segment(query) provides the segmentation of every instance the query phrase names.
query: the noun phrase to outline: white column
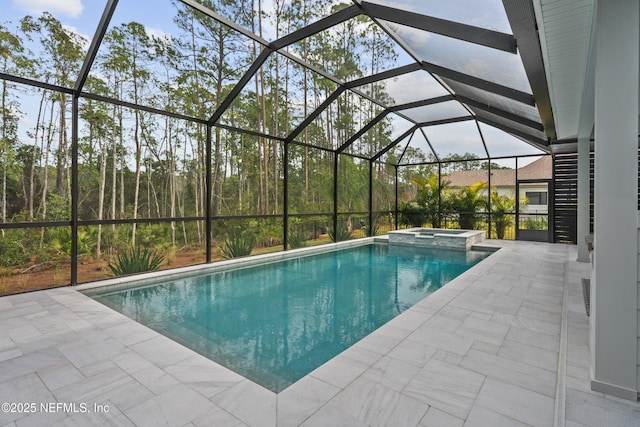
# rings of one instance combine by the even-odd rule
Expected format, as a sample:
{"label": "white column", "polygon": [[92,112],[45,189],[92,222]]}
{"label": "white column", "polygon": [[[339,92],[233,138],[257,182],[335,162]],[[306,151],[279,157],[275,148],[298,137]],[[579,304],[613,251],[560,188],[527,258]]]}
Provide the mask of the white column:
{"label": "white column", "polygon": [[637,196],[638,162],[638,117],[639,39],[640,3],[636,0],[598,0],[596,14],[595,113],[595,199],[594,237],[595,257],[594,272],[595,284],[592,296],[594,314],[592,383],[592,389],[630,399],[637,399],[638,252]]}
{"label": "white column", "polygon": [[589,253],[585,239],[590,232],[590,212],[589,208],[590,200],[590,141],[588,137],[578,138],[578,159],[577,164],[578,168],[577,175],[577,197],[578,201],[577,212],[577,243],[578,249],[577,262],[590,262]]}

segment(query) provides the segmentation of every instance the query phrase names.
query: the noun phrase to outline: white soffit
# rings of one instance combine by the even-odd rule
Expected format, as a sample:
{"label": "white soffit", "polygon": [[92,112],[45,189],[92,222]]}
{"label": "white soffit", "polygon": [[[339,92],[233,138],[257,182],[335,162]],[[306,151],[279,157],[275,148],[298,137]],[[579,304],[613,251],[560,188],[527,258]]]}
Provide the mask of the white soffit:
{"label": "white soffit", "polygon": [[558,140],[577,137],[586,74],[590,50],[595,0],[534,0],[538,29],[549,88],[557,135]]}

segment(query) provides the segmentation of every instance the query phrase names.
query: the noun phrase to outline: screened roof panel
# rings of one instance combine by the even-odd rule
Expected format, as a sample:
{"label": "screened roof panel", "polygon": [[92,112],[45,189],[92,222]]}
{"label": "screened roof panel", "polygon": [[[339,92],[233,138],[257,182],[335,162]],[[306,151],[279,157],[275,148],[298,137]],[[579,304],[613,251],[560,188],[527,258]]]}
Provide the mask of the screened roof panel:
{"label": "screened roof panel", "polygon": [[480,158],[486,158],[487,154],[481,138],[475,121],[468,121],[441,125],[425,127],[422,128],[439,158],[442,160],[450,159],[452,155],[461,155],[468,153]]}
{"label": "screened roof panel", "polygon": [[410,56],[381,28],[367,16],[362,15],[346,21],[290,45],[288,49],[292,54],[345,82],[374,74],[414,62]]}
{"label": "screened roof panel", "polygon": [[89,9],[78,2],[52,2],[2,1],[2,19],[0,23],[0,51],[7,55],[3,60],[3,72],[9,74],[68,88],[73,88],[106,4],[106,0],[96,0]]}
{"label": "screened roof panel", "polygon": [[399,116],[395,114],[391,113],[386,117],[390,122],[390,127],[388,131],[391,137],[391,140],[395,140],[412,127],[413,123],[410,122]]}
{"label": "screened roof panel", "polygon": [[[261,37],[267,41],[273,41],[287,34],[302,28],[311,23],[326,17],[340,10],[351,6],[350,2],[305,1],[301,2],[291,1],[269,2],[261,1],[259,10],[258,2],[246,0],[235,1],[213,0],[193,0],[203,5],[222,17],[229,20],[260,36],[260,26],[262,26]],[[259,19],[259,11],[263,16],[260,23]]]}
{"label": "screened roof panel", "polygon": [[519,132],[528,136],[533,140],[537,139],[540,143],[546,141],[546,136],[543,132],[507,119],[503,117],[481,110],[477,110],[476,114],[479,119],[487,119],[490,123],[494,123],[499,126],[504,126],[517,132]]}
{"label": "screened roof panel", "polygon": [[406,148],[411,139],[413,132],[400,140],[392,142],[393,146],[381,156],[380,155],[379,161],[393,164],[397,164],[399,160]]}
{"label": "screened roof panel", "polygon": [[531,94],[531,90],[520,56],[499,50],[416,29],[408,26],[382,21],[423,60],[427,62],[522,91]]}
{"label": "screened roof panel", "polygon": [[395,105],[399,105],[421,100],[435,98],[441,96],[449,95],[449,92],[428,73],[424,71],[420,70],[358,87],[362,92],[368,94],[383,103],[390,106]]}
{"label": "screened roof panel", "polygon": [[492,107],[515,114],[522,117],[540,123],[540,118],[539,113],[536,107],[516,101],[512,99],[490,92],[462,83],[454,81],[450,79],[443,78],[443,81],[458,95],[472,99]]}
{"label": "screened roof panel", "polygon": [[[189,6],[168,0],[120,0],[118,4],[90,72],[89,76],[105,82],[109,90],[108,96],[125,101],[205,119],[213,113],[216,103],[223,100],[225,87],[234,84],[251,63],[254,57],[253,44],[250,39]],[[219,53],[219,34],[224,34],[224,51]],[[95,92],[88,85],[86,91]],[[134,15],[136,20],[130,21]]]}
{"label": "screened roof panel", "polygon": [[458,101],[448,101],[404,110],[401,110],[401,113],[417,123],[423,123],[461,117],[470,116],[470,114]]}
{"label": "screened roof panel", "polygon": [[307,126],[306,131],[299,134],[295,140],[328,149],[338,149],[361,129],[370,122],[383,111],[382,107],[359,95],[354,92],[347,90],[342,93],[332,102]]}
{"label": "screened roof panel", "polygon": [[[273,52],[250,81],[245,85],[240,94],[223,113],[219,120],[222,124],[284,138],[314,112],[337,87],[335,83],[316,73],[307,69],[296,62],[277,52]],[[264,116],[263,111],[268,112]]]}
{"label": "screened roof panel", "polygon": [[483,123],[479,123],[480,129],[484,138],[489,154],[493,157],[516,155],[542,154],[542,151],[525,142],[521,139],[492,126]]}
{"label": "screened roof panel", "polygon": [[419,128],[413,134],[400,160],[399,164],[410,164],[430,161],[434,161],[435,159],[433,152],[424,134]]}
{"label": "screened roof panel", "polygon": [[431,0],[427,1],[423,0],[371,0],[369,2],[422,14],[433,17],[484,28],[510,34],[512,33],[510,25],[502,4],[502,0]]}
{"label": "screened roof panel", "polygon": [[[218,122],[283,139],[292,134],[338,89],[340,84],[394,69],[418,61],[422,69],[346,90],[294,138],[323,148],[340,149],[357,156],[372,157],[412,125],[406,120],[423,123],[478,117],[516,135],[508,143],[517,153],[529,151],[528,145],[521,149],[521,138],[546,145],[547,136],[534,125],[542,123],[537,107],[507,97],[510,89],[532,94],[520,55],[489,42],[496,49],[457,39],[466,28],[445,23],[439,34],[417,29],[414,13],[457,23],[472,26],[495,36],[497,31],[511,41],[511,29],[501,0],[395,0],[349,1],[261,2],[262,16],[250,8],[259,3],[243,0],[235,3],[221,0],[119,0],[83,90],[122,101],[208,120],[215,111],[222,113]],[[9,47],[14,63],[7,73],[73,89],[107,0],[95,0],[90,7],[76,7],[76,2],[50,3],[49,13],[40,17],[41,9],[27,9],[40,2],[11,2],[0,32],[22,34],[24,47],[31,50],[33,58],[41,59],[35,70],[14,65],[27,52]],[[248,81],[226,110],[217,107],[234,88],[259,54],[262,41],[282,41],[271,46],[277,49]],[[367,96],[388,107],[449,95],[448,88],[460,99],[398,111],[398,115],[388,114],[384,120],[360,131],[384,110]],[[455,134],[467,125],[471,130],[474,120],[427,127],[427,135],[437,132]],[[18,29],[19,21],[26,13],[33,13],[30,30],[33,43]],[[362,14],[312,35],[313,31],[360,12],[377,16],[374,20]],[[492,156],[506,155],[507,145],[503,134]],[[281,38],[292,33],[307,37],[289,45]],[[391,13],[388,21],[381,18],[387,7],[398,8],[397,14]],[[341,9],[340,19],[322,20]],[[430,64],[445,68],[441,77]],[[537,97],[544,118],[546,105]],[[211,17],[200,5],[229,25]],[[316,71],[305,68],[304,63],[315,67]],[[354,138],[352,146],[342,145]]]}
{"label": "screened roof panel", "polygon": [[[336,91],[337,85],[332,81],[319,74],[298,65],[295,61],[290,61],[291,70],[296,72],[294,74],[290,71],[288,91],[290,110],[290,116],[288,119],[288,124],[289,132],[291,132],[316,110],[330,95]],[[306,69],[306,79],[305,76],[305,69]],[[271,55],[276,55],[276,52]]]}
{"label": "screened roof panel", "polygon": [[345,152],[370,158],[389,145],[412,127],[414,124],[395,114],[388,114],[346,148]]}

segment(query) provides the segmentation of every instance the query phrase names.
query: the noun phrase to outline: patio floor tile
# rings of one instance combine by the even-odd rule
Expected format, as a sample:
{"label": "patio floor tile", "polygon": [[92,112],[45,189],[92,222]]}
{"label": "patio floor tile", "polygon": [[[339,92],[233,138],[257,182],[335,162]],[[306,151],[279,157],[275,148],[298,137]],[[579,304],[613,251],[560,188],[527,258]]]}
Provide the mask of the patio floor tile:
{"label": "patio floor tile", "polygon": [[539,427],[545,427],[553,425],[554,398],[531,391],[527,389],[488,378],[481,390],[475,404],[486,408],[527,425]]}
{"label": "patio floor tile", "polygon": [[431,359],[420,372],[404,389],[402,393],[459,418],[465,419],[476,398],[482,384],[485,380],[485,376],[460,367],[455,366],[436,360]]}
{"label": "patio floor tile", "polygon": [[553,425],[555,393],[564,286],[568,286],[567,316],[566,427],[624,426],[639,425],[640,403],[605,396],[589,389],[589,327],[582,300],[580,278],[589,274],[589,266],[575,262],[576,247],[540,243],[487,241],[503,248],[423,301],[277,395],[70,288],[60,288],[0,298],[0,401],[85,403],[109,406],[109,413],[0,413],[0,426],[77,426],[96,425],[117,426],[176,425],[194,427],[214,425],[235,426],[364,426],[371,425],[460,427],[487,426]]}

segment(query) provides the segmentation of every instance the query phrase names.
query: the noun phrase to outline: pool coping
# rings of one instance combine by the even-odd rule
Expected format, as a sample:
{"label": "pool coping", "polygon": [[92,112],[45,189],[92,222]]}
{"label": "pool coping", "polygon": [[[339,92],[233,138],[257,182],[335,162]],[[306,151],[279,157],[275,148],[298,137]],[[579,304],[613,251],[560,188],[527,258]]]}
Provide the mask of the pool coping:
{"label": "pool coping", "polygon": [[[103,305],[105,305],[94,299],[93,295],[127,288],[150,286],[156,285],[158,279],[169,280],[179,279],[195,272],[204,273],[211,273],[281,261],[299,257],[332,252],[343,249],[364,246],[374,243],[404,247],[408,246],[401,243],[394,243],[390,242],[387,235],[382,235],[310,247],[300,248],[285,251],[226,260],[213,263],[182,267],[170,270],[163,270],[116,278],[83,284],[73,287],[76,291]],[[318,366],[301,378],[278,392],[273,391],[197,351],[150,327],[106,305],[106,307],[138,324],[145,327],[187,349],[206,358],[220,367],[240,376],[246,380],[267,391],[278,395],[341,355],[368,337],[374,334],[396,319],[433,296],[481,263],[491,256],[487,256],[441,287],[413,305],[408,309],[391,319],[330,359]],[[475,245],[469,249],[493,253],[499,251],[502,247],[489,244],[485,245],[483,240],[482,244]],[[459,251],[447,248],[429,248],[447,251]]]}
{"label": "pool coping", "polygon": [[[288,250],[218,261],[211,263],[188,266],[112,278],[80,284],[72,287],[76,290],[89,296],[101,289],[118,289],[144,285],[152,283],[160,278],[169,280],[177,279],[196,272],[212,272],[223,271],[239,267],[243,268],[268,263],[276,262],[302,256],[308,256],[320,253],[325,253],[347,248],[367,245],[371,243],[392,244],[388,239],[388,235],[357,239],[321,245]],[[501,248],[483,242],[479,244],[475,244],[469,249],[490,252],[495,252]],[[447,251],[447,248],[440,248]],[[402,244],[398,246],[407,246]]]}
{"label": "pool coping", "polygon": [[[73,287],[74,290],[99,304],[103,305],[92,298],[92,294],[102,291],[141,286],[155,283],[159,278],[168,279],[177,279],[196,272],[214,272],[237,268],[249,267],[298,257],[330,252],[346,248],[364,246],[371,243],[394,244],[389,242],[388,235],[383,235],[326,244],[271,253],[219,261],[209,264],[201,264],[127,276],[86,283]],[[488,256],[449,282],[444,286],[432,293],[355,343],[313,370],[306,375],[279,392],[274,392],[213,360],[151,328],[109,307],[105,306],[109,309],[169,340],[179,346],[203,357],[215,364],[220,368],[240,377],[266,392],[280,395],[311,376],[316,372],[325,369],[335,360],[341,357],[350,358],[356,351],[352,349],[371,337],[374,337],[399,318],[403,316],[410,316],[424,306],[426,301],[433,298],[457,282],[463,282],[465,275],[492,256]],[[484,241],[480,244],[474,245],[471,249],[497,253],[503,246]]]}
{"label": "pool coping", "polygon": [[333,243],[269,253],[236,258],[188,266],[112,278],[80,284],[72,288],[83,293],[100,288],[110,288],[117,289],[121,287],[127,287],[147,284],[159,278],[175,279],[196,272],[213,272],[226,270],[239,267],[248,267],[269,262],[275,262],[301,256],[305,256],[337,250],[350,247],[362,246],[375,241],[381,241],[376,237],[363,238]]}

